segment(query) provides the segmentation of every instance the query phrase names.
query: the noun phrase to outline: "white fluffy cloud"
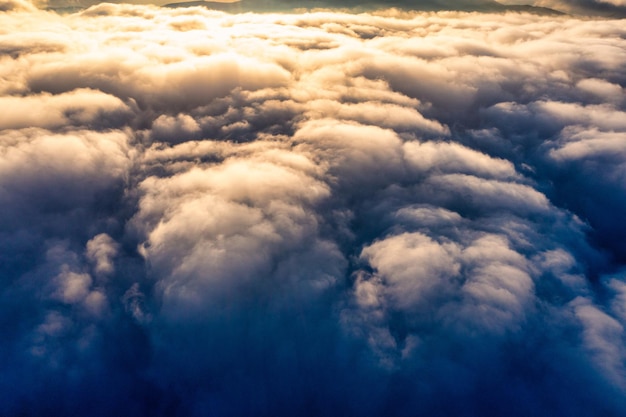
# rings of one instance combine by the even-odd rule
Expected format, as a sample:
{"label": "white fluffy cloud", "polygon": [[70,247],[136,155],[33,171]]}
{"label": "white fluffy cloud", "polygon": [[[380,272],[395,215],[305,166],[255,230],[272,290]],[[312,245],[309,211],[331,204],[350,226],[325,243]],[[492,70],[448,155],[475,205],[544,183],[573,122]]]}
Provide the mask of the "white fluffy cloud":
{"label": "white fluffy cloud", "polygon": [[[78,13],[63,15],[41,11],[23,2],[0,4],[0,108],[0,316],[17,318],[2,322],[3,371],[17,395],[0,402],[0,414],[87,414],[85,403],[97,404],[105,415],[133,412],[137,414],[299,415],[312,409],[323,415],[421,414],[562,415],[619,415],[623,412],[626,230],[620,217],[626,207],[625,40],[623,21],[512,13],[408,12],[388,10],[373,13],[225,14],[200,8],[162,9],[152,6],[101,4]],[[493,402],[467,388],[493,393]]]}

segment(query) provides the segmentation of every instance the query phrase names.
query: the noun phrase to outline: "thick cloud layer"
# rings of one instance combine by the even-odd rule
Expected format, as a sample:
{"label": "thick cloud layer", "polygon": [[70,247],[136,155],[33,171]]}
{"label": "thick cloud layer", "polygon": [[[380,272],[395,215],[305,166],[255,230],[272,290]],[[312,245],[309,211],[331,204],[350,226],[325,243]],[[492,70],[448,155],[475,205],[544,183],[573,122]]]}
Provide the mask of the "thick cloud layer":
{"label": "thick cloud layer", "polygon": [[422,13],[390,10],[367,14],[338,13],[229,15],[200,8],[170,10],[144,6],[104,4],[63,17],[20,1],[4,2],[0,19],[0,206],[0,415],[127,415],[556,416],[617,416],[626,414],[626,227],[621,218],[626,209],[626,31],[621,20],[592,20],[526,14]]}

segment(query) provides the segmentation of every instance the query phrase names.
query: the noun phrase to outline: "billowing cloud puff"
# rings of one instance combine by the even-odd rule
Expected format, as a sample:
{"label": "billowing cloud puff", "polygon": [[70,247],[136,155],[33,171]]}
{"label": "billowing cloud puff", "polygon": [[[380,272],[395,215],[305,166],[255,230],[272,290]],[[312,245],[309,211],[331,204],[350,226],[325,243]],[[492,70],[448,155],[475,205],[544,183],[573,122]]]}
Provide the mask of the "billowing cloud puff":
{"label": "billowing cloud puff", "polygon": [[[2,97],[0,102],[5,110],[0,119],[0,126],[4,129],[16,129],[29,127],[58,128],[73,124],[92,127],[96,123],[107,123],[107,118],[111,118],[129,116],[128,107],[117,97],[106,95],[98,91],[83,90],[79,89],[68,93],[56,95],[45,94],[25,97]],[[117,123],[114,119],[110,123]]]}
{"label": "billowing cloud puff", "polygon": [[[318,236],[319,221],[314,209],[321,200],[330,196],[327,185],[314,178],[315,168],[306,157],[274,149],[266,153],[257,148],[254,156],[243,158],[231,158],[218,166],[191,170],[166,178],[147,178],[139,186],[143,193],[133,224],[149,236],[142,248],[142,252],[160,279],[159,288],[163,295],[164,308],[177,310],[174,314],[188,314],[190,309],[212,309],[216,303],[231,302],[229,294],[243,286],[256,285],[255,281],[262,279],[268,291],[277,292],[290,281],[303,281],[304,285],[328,287],[334,285],[343,271],[345,263],[335,244]],[[312,263],[306,273],[293,273],[293,262]]]}
{"label": "billowing cloud puff", "polygon": [[0,415],[343,415],[619,416],[626,413],[626,229],[621,218],[626,209],[626,139],[626,38],[621,20],[513,13],[410,12],[393,9],[357,14],[330,10],[297,14],[227,14],[202,8],[164,9],[153,6],[102,4],[74,14],[58,15],[16,1],[0,4],[0,207]]}

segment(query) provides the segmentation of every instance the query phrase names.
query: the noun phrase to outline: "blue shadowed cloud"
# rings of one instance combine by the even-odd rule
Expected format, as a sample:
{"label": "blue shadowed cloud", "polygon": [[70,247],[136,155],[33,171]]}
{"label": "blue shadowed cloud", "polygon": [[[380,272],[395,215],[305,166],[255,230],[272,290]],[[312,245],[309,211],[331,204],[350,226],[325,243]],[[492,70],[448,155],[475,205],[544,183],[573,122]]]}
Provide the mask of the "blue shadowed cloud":
{"label": "blue shadowed cloud", "polygon": [[625,38],[622,20],[513,12],[407,11],[228,14],[204,8],[160,8],[155,6],[100,4],[75,14],[61,15],[15,0],[1,7],[0,137],[0,416],[80,415],[213,416],[381,416],[622,416],[626,411],[626,234],[621,217],[626,208]]}

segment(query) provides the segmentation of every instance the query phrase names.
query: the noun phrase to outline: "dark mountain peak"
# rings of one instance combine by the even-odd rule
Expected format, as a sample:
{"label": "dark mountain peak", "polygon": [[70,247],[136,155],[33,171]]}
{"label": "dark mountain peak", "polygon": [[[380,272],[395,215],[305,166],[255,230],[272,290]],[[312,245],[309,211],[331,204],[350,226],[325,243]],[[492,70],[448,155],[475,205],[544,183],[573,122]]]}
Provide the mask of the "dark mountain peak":
{"label": "dark mountain peak", "polygon": [[391,7],[408,10],[423,10],[428,11],[447,10],[491,12],[515,11],[549,15],[564,14],[555,10],[527,5],[505,5],[492,0],[466,0],[462,1],[444,0],[425,0],[411,1],[393,0],[379,1],[375,0],[371,1],[343,0],[339,1],[325,0],[307,0],[295,2],[286,0],[243,0],[228,3],[203,0],[172,3],[164,5],[169,8],[202,6],[211,9],[233,13],[242,12],[265,12],[278,11],[287,12],[299,9],[332,8],[348,8],[363,11]]}

